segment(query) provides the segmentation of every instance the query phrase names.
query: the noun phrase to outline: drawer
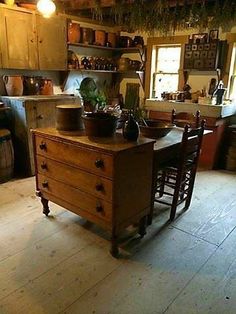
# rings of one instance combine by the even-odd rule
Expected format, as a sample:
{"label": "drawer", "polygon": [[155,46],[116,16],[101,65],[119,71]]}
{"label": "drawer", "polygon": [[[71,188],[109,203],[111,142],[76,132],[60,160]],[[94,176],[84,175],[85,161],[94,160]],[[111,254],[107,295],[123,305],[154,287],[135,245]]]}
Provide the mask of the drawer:
{"label": "drawer", "polygon": [[101,199],[79,190],[73,187],[40,174],[37,174],[38,180],[38,187],[41,192],[45,192],[50,195],[50,194],[68,203],[79,208],[80,210],[85,211],[108,222],[111,222],[112,204]]}
{"label": "drawer", "polygon": [[39,155],[36,156],[37,164],[37,171],[41,174],[62,182],[69,185],[91,194],[97,197],[110,201],[112,200],[112,181],[103,177],[98,176],[85,171],[78,168],[73,167],[66,164],[49,159]]}
{"label": "drawer", "polygon": [[46,157],[72,165],[78,166],[80,168],[99,175],[103,175],[108,177],[112,177],[113,173],[113,160],[111,155],[107,155],[96,151],[77,146],[72,144],[62,143],[58,141],[54,141],[40,136],[36,136],[36,154]]}

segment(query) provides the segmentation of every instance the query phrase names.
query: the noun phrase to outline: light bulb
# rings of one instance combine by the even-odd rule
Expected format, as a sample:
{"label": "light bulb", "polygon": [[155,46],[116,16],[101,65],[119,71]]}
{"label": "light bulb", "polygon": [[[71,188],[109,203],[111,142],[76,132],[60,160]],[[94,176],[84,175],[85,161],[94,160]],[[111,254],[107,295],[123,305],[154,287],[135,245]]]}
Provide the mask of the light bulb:
{"label": "light bulb", "polygon": [[56,7],[53,1],[51,0],[39,0],[37,4],[37,8],[40,13],[45,17],[48,18],[55,12],[56,8]]}

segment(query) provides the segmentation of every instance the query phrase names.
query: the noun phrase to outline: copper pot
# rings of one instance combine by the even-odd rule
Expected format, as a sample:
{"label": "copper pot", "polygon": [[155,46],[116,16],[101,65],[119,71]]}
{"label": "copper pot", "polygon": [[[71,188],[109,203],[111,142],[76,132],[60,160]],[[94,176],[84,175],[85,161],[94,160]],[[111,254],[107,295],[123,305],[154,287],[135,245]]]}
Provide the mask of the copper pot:
{"label": "copper pot", "polygon": [[93,29],[89,28],[83,28],[85,27],[81,28],[82,43],[87,44],[93,44],[94,42],[94,33]]}
{"label": "copper pot", "polygon": [[105,46],[106,36],[106,35],[105,31],[99,30],[95,30],[95,45]]}
{"label": "copper pot", "polygon": [[67,38],[68,36],[68,42],[72,43],[76,43],[80,42],[81,33],[80,32],[80,24],[71,22],[69,22],[68,25]]}
{"label": "copper pot", "polygon": [[114,48],[116,47],[116,45],[117,37],[115,33],[112,33],[108,32],[107,35],[107,42],[108,46],[110,46]]}

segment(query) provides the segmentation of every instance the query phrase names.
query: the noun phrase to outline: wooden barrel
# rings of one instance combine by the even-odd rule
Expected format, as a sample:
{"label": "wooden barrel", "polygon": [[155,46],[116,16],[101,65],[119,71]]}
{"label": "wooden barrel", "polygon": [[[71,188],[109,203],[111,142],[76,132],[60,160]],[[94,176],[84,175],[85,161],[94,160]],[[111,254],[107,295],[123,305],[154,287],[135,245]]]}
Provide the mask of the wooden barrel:
{"label": "wooden barrel", "polygon": [[11,135],[9,131],[5,129],[0,129],[0,184],[9,180],[13,177],[14,163],[14,154],[12,142],[11,137]]}

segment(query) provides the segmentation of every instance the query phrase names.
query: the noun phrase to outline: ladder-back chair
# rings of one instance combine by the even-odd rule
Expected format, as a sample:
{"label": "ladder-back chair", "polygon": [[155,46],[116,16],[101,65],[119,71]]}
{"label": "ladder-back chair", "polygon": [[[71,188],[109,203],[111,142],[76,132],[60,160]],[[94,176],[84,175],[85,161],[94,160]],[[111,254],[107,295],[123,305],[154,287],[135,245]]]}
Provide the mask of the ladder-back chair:
{"label": "ladder-back chair", "polygon": [[156,178],[155,202],[166,204],[171,206],[170,220],[174,220],[176,213],[177,206],[184,202],[184,208],[185,210],[189,208],[193,191],[197,167],[202,141],[203,134],[205,125],[205,120],[203,120],[200,127],[196,128],[191,128],[187,124],[184,131],[180,148],[179,155],[176,161],[171,161],[170,164],[158,171]]}

